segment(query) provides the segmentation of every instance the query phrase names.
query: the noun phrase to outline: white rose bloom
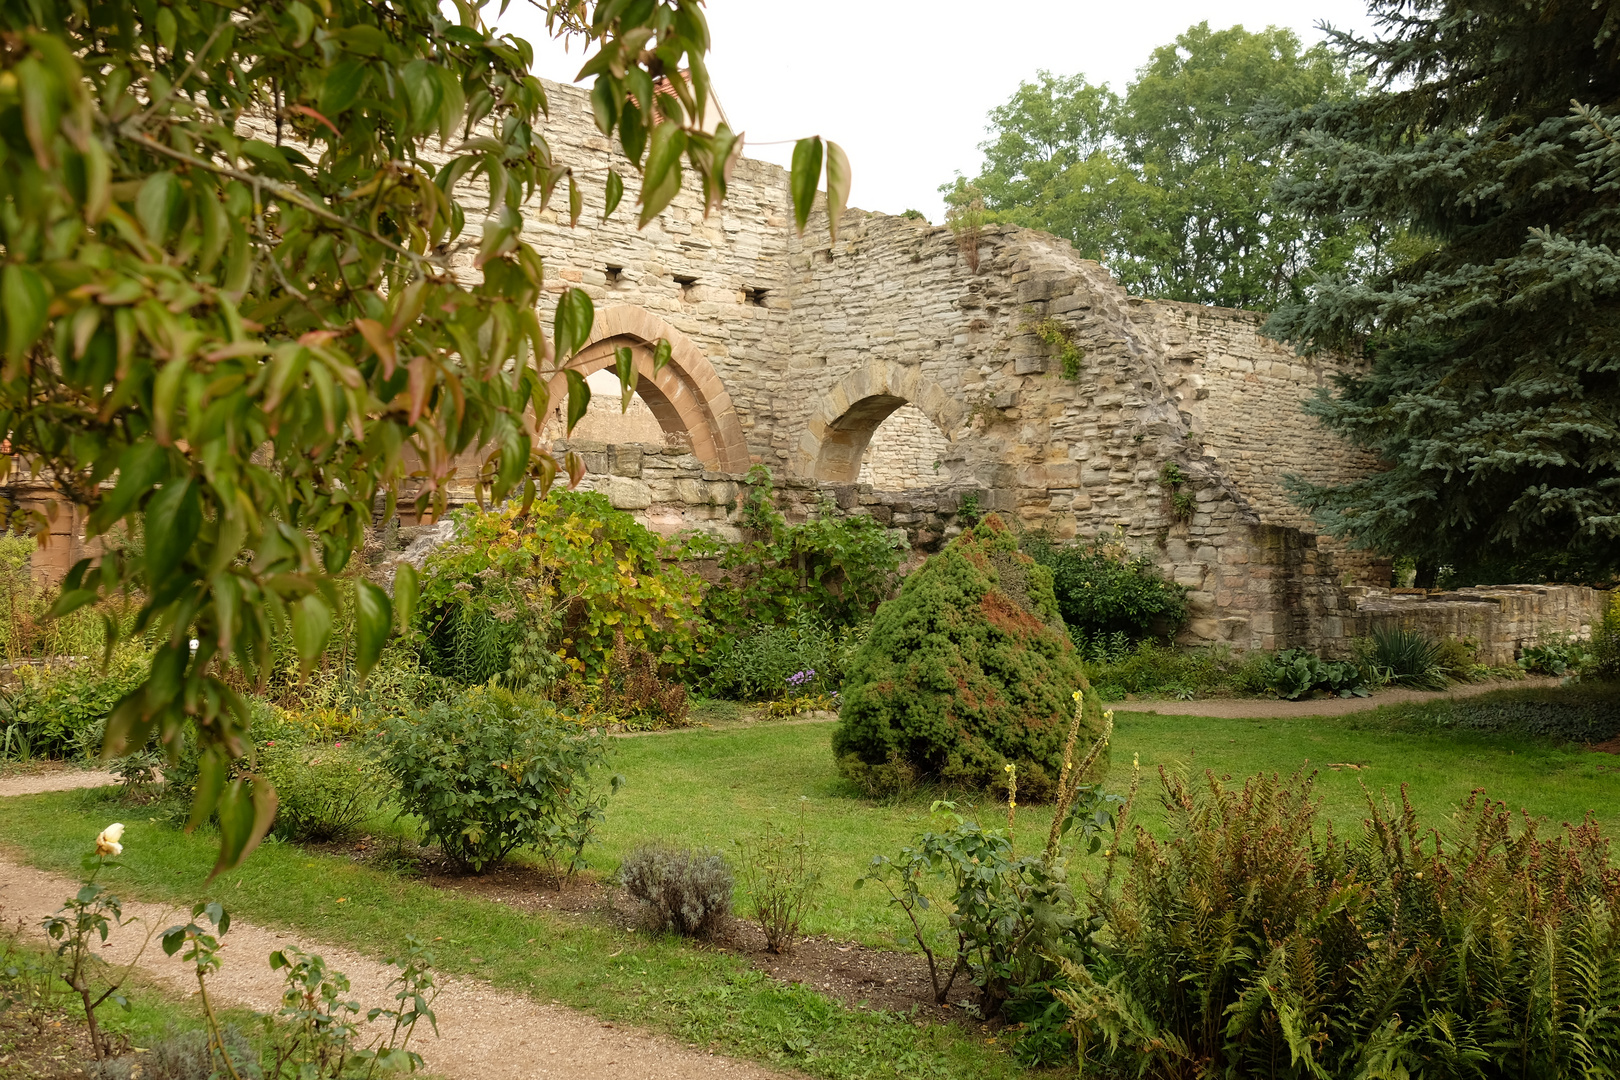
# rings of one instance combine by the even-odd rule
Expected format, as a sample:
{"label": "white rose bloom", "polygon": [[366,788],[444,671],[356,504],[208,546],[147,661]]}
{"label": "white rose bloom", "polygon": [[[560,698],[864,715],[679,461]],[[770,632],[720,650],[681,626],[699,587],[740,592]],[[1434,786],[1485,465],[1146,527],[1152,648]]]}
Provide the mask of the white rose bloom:
{"label": "white rose bloom", "polygon": [[124,831],[124,825],[120,823],[114,823],[101,832],[96,839],[96,854],[104,856],[116,856],[121,855],[123,849],[120,841]]}

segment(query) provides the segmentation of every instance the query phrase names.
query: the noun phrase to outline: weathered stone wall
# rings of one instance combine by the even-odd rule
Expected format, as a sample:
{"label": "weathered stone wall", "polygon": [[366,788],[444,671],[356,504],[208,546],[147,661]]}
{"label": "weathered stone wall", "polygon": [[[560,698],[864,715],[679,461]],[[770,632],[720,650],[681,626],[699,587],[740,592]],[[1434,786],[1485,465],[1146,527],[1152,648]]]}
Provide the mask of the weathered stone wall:
{"label": "weathered stone wall", "polygon": [[[1609,594],[1580,586],[1501,586],[1432,593],[1339,585],[1321,575],[1322,554],[1296,530],[1273,526],[1262,528],[1250,572],[1291,621],[1274,623],[1272,647],[1302,647],[1336,659],[1350,657],[1355,640],[1380,627],[1404,627],[1475,643],[1480,663],[1509,666],[1530,646],[1561,638],[1588,639],[1605,612]],[[686,449],[661,445],[612,445],[575,439],[554,444],[556,452],[572,449],[583,457],[589,474],[580,489],[603,492],[613,505],[666,537],[694,529],[734,543],[744,537],[738,514],[746,483],[742,476],[713,472]],[[896,537],[920,557],[962,531],[960,509],[966,497],[981,501],[988,493],[971,487],[944,485],[908,491],[882,491],[865,484],[832,484],[794,477],[777,486],[777,504],[789,521],[799,522],[824,511],[844,516],[866,514],[895,530]]]}
{"label": "weathered stone wall", "polygon": [[951,445],[947,436],[917,406],[906,404],[895,410],[875,429],[860,468],[859,482],[885,491],[903,491],[948,483],[950,474],[944,469],[944,462],[951,454]]}
{"label": "weathered stone wall", "polygon": [[[714,472],[686,448],[661,444],[617,445],[574,439],[553,443],[554,452],[574,451],[580,455],[588,471],[578,490],[602,492],[616,508],[627,511],[646,527],[668,537],[691,529],[733,542],[743,538],[739,512],[747,484],[744,476]],[[982,491],[945,485],[902,491],[878,491],[866,484],[831,484],[790,476],[776,483],[776,503],[789,522],[802,522],[825,509],[841,516],[865,514],[896,531],[896,539],[912,552],[929,553],[962,530],[959,509],[967,496],[981,497]]]}
{"label": "weathered stone wall", "polygon": [[1422,594],[1416,591],[1351,590],[1355,611],[1327,628],[1336,633],[1322,642],[1329,655],[1346,655],[1354,638],[1367,635],[1376,627],[1397,627],[1420,630],[1435,638],[1449,637],[1477,642],[1477,660],[1495,666],[1510,666],[1529,646],[1561,639],[1590,640],[1595,625],[1600,625],[1609,602],[1609,592],[1576,586],[1507,585]]}
{"label": "weathered stone wall", "polygon": [[[726,433],[689,432],[695,452],[710,469],[742,472],[749,460],[769,465],[778,477],[852,484],[865,472],[878,488],[911,486],[934,477],[983,494],[983,504],[1062,537],[1122,533],[1192,592],[1188,640],[1224,640],[1241,647],[1283,647],[1317,632],[1288,605],[1304,591],[1387,583],[1387,567],[1318,544],[1279,484],[1286,470],[1323,480],[1365,468],[1299,410],[1298,403],[1343,367],[1335,357],[1302,361],[1260,336],[1253,314],[1130,299],[1100,265],[1080,259],[1066,242],[1030,230],[988,227],[970,255],[950,230],[913,220],[848,210],[833,244],[821,219],[799,236],[790,227],[786,174],[775,166],[744,160],[733,175],[725,208],[705,221],[696,194],[685,192],[645,230],[635,230],[629,206],[601,225],[589,202],[617,153],[595,130],[584,93],[553,84],[548,141],[569,161],[583,161],[587,205],[579,227],[571,229],[550,210],[529,215],[524,235],[546,258],[552,289],[583,286],[598,304],[600,338],[632,323],[679,336],[688,353],[709,365],[746,452],[722,458]],[[939,433],[926,462],[886,465],[884,423],[902,409],[901,431],[926,425]],[[1085,354],[1077,378],[1066,377],[1034,328],[1053,319]],[[1159,480],[1168,464],[1185,474],[1180,507]],[[472,185],[456,195],[476,207],[483,193]]]}

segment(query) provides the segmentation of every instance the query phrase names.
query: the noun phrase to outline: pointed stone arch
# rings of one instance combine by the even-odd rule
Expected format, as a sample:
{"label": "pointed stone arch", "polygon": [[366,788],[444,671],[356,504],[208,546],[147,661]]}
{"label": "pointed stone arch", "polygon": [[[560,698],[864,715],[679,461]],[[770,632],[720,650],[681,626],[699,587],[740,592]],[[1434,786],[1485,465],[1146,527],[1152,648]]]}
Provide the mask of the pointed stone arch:
{"label": "pointed stone arch", "polygon": [[[623,305],[597,311],[590,338],[569,367],[585,376],[614,367],[616,349],[629,346],[635,359],[636,391],[653,412],[666,433],[684,433],[691,438],[694,453],[709,467],[734,474],[748,471],[750,460],[745,438],[730,397],[702,350],[687,336],[639,306]],[[661,338],[671,343],[671,359],[661,371],[654,372],[654,349]],[[560,374],[549,384],[553,403],[566,400],[566,378]]]}
{"label": "pointed stone arch", "polygon": [[830,482],[853,483],[858,478],[862,460],[874,431],[893,411],[910,402],[931,419],[952,441],[968,419],[967,409],[935,382],[923,376],[920,366],[875,360],[844,379],[818,402],[809,419],[794,460],[795,471],[800,475]]}

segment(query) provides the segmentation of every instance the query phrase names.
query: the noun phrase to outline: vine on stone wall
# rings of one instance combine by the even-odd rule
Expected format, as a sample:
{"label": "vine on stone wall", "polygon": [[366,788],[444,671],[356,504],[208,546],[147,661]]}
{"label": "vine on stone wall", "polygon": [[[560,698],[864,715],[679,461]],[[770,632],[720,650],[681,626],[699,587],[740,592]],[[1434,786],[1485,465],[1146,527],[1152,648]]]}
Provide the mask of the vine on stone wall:
{"label": "vine on stone wall", "polygon": [[1191,492],[1184,489],[1191,479],[1176,462],[1166,462],[1161,468],[1158,478],[1159,486],[1165,490],[1172,516],[1181,521],[1191,521],[1195,510],[1195,501]]}
{"label": "vine on stone wall", "polygon": [[1045,344],[1056,350],[1063,376],[1070,379],[1078,379],[1086,353],[1074,340],[1075,331],[1071,326],[1055,318],[1049,317],[1028,327]]}

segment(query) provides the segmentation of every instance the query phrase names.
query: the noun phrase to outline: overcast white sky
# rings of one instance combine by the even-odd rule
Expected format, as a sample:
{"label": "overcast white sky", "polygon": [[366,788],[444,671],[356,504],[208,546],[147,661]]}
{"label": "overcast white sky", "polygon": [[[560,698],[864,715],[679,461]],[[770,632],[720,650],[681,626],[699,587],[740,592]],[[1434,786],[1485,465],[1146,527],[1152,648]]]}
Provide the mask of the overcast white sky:
{"label": "overcast white sky", "polygon": [[[1122,91],[1152,50],[1201,20],[1218,28],[1240,24],[1251,30],[1271,25],[1292,27],[1307,43],[1320,40],[1319,22],[1363,32],[1372,30],[1362,0],[946,0],[709,0],[711,79],[733,127],[747,133],[747,155],[787,165],[793,139],[816,133],[840,143],[850,156],[854,175],[851,205],[894,214],[915,207],[937,223],[944,218],[938,187],[959,171],[970,176],[978,171],[988,113],[1041,68],[1065,75],[1079,72]],[[535,43],[538,75],[570,83],[581,62],[578,52],[566,56],[522,4],[513,4],[500,26]]]}

